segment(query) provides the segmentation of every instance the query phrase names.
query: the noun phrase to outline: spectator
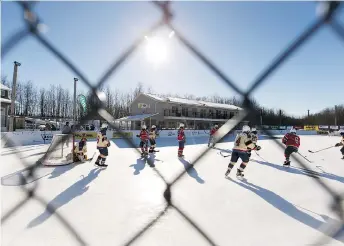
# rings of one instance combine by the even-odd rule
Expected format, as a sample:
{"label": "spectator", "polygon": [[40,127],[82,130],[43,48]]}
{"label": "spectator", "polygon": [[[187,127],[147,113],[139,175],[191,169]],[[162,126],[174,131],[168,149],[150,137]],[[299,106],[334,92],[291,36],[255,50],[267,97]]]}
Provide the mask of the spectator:
{"label": "spectator", "polygon": [[72,131],[70,125],[69,127],[69,122],[66,122],[66,123],[62,130],[62,134],[70,134]]}

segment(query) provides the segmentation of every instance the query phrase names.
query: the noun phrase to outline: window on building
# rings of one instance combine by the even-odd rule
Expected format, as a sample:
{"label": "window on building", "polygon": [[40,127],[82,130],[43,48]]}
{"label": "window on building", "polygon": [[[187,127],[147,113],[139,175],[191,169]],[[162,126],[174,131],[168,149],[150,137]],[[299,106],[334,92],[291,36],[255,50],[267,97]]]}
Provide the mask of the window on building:
{"label": "window on building", "polygon": [[187,117],[188,117],[188,108],[184,108],[183,106],[182,111],[182,116]]}
{"label": "window on building", "polygon": [[197,109],[196,108],[192,108],[192,117],[197,117]]}
{"label": "window on building", "polygon": [[224,119],[227,119],[228,117],[228,111],[224,111]]}
{"label": "window on building", "polygon": [[229,119],[233,118],[234,116],[234,112],[230,112],[230,116]]}
{"label": "window on building", "polygon": [[178,112],[178,108],[176,106],[172,106],[172,113],[174,113],[174,114]]}
{"label": "window on building", "polygon": [[1,97],[4,98],[6,97],[6,91],[2,90],[1,91]]}
{"label": "window on building", "polygon": [[207,117],[206,116],[206,110],[205,109],[201,109],[200,113],[200,117],[203,118]]}

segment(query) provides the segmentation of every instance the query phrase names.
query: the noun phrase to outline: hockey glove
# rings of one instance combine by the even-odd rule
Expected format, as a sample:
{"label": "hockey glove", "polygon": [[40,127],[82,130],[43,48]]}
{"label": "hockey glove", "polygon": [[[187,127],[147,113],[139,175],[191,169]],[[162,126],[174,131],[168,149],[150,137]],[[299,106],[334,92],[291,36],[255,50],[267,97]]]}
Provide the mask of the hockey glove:
{"label": "hockey glove", "polygon": [[337,147],[341,146],[341,143],[337,143],[336,142],[335,147]]}
{"label": "hockey glove", "polygon": [[136,137],[140,137],[140,135],[136,135]]}
{"label": "hockey glove", "polygon": [[261,147],[257,145],[256,148],[257,152],[258,151],[262,148]]}

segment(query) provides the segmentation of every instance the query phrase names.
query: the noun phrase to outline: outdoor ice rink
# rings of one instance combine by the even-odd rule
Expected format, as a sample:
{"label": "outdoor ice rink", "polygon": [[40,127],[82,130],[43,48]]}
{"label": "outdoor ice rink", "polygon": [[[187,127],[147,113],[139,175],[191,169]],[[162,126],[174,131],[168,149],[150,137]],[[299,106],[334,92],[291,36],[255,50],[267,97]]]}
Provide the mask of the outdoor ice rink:
{"label": "outdoor ice rink", "polygon": [[[258,152],[262,159],[253,152],[251,161],[245,171],[247,181],[239,181],[235,176],[237,165],[230,175],[232,179],[225,179],[224,174],[230,159],[220,155],[220,151],[225,154],[232,148],[233,142],[220,143],[183,176],[172,188],[172,202],[196,224],[203,230],[216,245],[235,245],[256,246],[279,245],[287,246],[310,245],[323,236],[328,225],[339,223],[339,218],[331,211],[332,197],[314,181],[309,172],[299,168],[298,164],[291,158],[293,167],[287,169],[282,166],[284,160],[283,151],[271,140],[258,140],[262,150]],[[64,217],[76,231],[87,245],[125,245],[143,228],[163,211],[166,206],[163,195],[166,185],[150,166],[144,163],[137,152],[124,146],[122,139],[110,146],[106,169],[97,168],[93,162],[59,167],[42,167],[36,170],[36,180],[30,180],[26,187],[37,185],[36,195],[55,207],[55,211]],[[54,214],[50,214],[40,203],[31,199],[2,225],[2,246],[67,246],[80,244],[66,227],[62,225]],[[307,157],[312,163],[305,162],[314,173],[336,191],[344,191],[344,164],[338,148],[333,148],[314,154],[308,152],[333,145],[339,141],[340,137],[316,136],[301,136],[301,145],[299,152]],[[2,213],[4,214],[26,198],[26,193],[17,185],[21,175],[28,175],[21,163],[21,158],[32,165],[45,151],[49,145],[36,145],[2,149]],[[172,245],[210,245],[203,236],[173,208],[169,208],[154,225],[133,242],[133,245],[165,246]],[[161,172],[169,183],[192,162],[199,152],[206,148],[206,144],[195,144],[195,139],[189,138],[185,150],[185,160],[178,160],[175,139],[170,139],[171,143],[159,148],[159,138],[157,142],[159,151],[154,158],[155,168]],[[344,245],[344,236],[340,238],[330,238],[326,245]],[[91,157],[96,150],[95,142],[88,142],[88,152]]]}

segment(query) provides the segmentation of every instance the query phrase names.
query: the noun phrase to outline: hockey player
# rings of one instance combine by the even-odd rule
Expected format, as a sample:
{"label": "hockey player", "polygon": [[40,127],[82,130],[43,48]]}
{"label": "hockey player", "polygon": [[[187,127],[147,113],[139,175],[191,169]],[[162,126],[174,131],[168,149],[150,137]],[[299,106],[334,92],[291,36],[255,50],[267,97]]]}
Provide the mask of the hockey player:
{"label": "hockey player", "polygon": [[136,136],[139,137],[141,141],[140,140],[141,156],[143,157],[147,155],[148,155],[148,146],[149,134],[147,130],[145,125],[142,125],[140,133]]}
{"label": "hockey player", "polygon": [[208,144],[208,146],[209,148],[212,143],[212,148],[216,147],[215,146],[214,141],[214,136],[218,129],[219,128],[218,125],[216,125],[210,130],[210,134]]}
{"label": "hockey player", "polygon": [[296,133],[296,129],[292,128],[289,133],[288,133],[283,137],[282,142],[282,143],[286,145],[286,148],[284,154],[286,159],[283,165],[286,166],[290,166],[290,161],[289,159],[291,154],[295,152],[296,154],[298,151],[298,149],[300,145],[300,138]]}
{"label": "hockey player", "polygon": [[156,143],[156,136],[160,135],[157,133],[156,132],[156,126],[154,125],[152,125],[150,130],[149,135],[150,146],[149,153],[153,153],[158,151],[155,151]]}
{"label": "hockey player", "polygon": [[232,150],[231,159],[227,170],[225,174],[227,176],[229,175],[234,166],[237,162],[239,158],[243,161],[242,162],[240,166],[237,170],[237,172],[236,176],[240,177],[244,177],[244,170],[246,167],[249,161],[249,157],[248,150],[256,148],[258,150],[260,150],[260,146],[258,146],[254,143],[253,142],[250,133],[251,128],[247,125],[244,125],[241,133],[237,135],[234,142],[234,146]]}
{"label": "hockey player", "polygon": [[340,134],[342,137],[341,141],[335,145],[336,147],[343,146],[340,150],[342,154],[342,159],[344,159],[344,130],[342,130],[341,129]]}
{"label": "hockey player", "polygon": [[[99,155],[95,163],[97,165],[102,167],[106,167],[108,166],[105,162],[108,155],[108,147],[110,146],[110,142],[107,138],[106,134],[107,128],[107,124],[102,124],[100,132],[97,135],[97,148],[99,151]],[[101,164],[100,162],[101,160]]]}
{"label": "hockey player", "polygon": [[184,129],[184,125],[185,124],[181,123],[178,131],[177,138],[179,144],[178,153],[178,157],[184,157],[183,152],[186,140]]}
{"label": "hockey player", "polygon": [[87,160],[87,140],[86,135],[84,132],[80,141],[74,148],[74,162],[78,162],[79,161],[83,162]]}
{"label": "hockey player", "polygon": [[[258,132],[257,132],[256,128],[252,128],[250,134],[253,144],[254,143],[257,147],[258,135],[257,136]],[[253,150],[257,150],[256,147],[252,149],[248,149],[248,155],[250,159],[251,156],[251,151]]]}

